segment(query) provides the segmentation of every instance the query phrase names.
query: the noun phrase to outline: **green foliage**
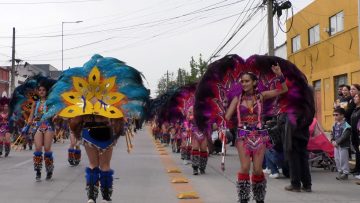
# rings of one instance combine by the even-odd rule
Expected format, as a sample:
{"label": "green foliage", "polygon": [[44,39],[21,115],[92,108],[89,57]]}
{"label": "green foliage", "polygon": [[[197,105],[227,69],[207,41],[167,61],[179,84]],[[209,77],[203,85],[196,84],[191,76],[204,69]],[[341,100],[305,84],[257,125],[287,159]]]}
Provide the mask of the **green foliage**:
{"label": "green foliage", "polygon": [[156,93],[158,95],[165,93],[168,89],[181,86],[192,83],[198,82],[199,79],[204,75],[206,71],[208,66],[207,61],[203,60],[201,53],[198,60],[196,61],[192,56],[190,62],[189,61],[190,68],[190,72],[189,72],[184,69],[180,68],[177,70],[176,77],[175,77],[173,72],[168,72],[161,76],[161,77],[158,83]]}

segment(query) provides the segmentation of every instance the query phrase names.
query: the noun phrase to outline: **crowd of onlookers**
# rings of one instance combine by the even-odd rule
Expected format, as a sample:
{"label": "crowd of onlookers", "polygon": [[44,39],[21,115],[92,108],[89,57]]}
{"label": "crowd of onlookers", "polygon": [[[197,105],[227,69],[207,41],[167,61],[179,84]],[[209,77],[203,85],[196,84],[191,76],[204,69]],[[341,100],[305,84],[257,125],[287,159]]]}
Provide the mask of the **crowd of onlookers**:
{"label": "crowd of onlookers", "polygon": [[[336,178],[338,180],[347,180],[352,173],[356,179],[360,180],[360,154],[359,147],[360,125],[360,84],[352,84],[351,86],[347,85],[340,85],[338,88],[338,94],[335,102],[333,111],[334,123],[331,130],[330,139],[334,149],[334,157],[338,174]],[[284,155],[281,146],[274,145],[273,149],[268,150],[265,155],[264,168],[264,172],[268,173],[270,178],[279,178],[281,173],[288,178],[288,168],[286,162],[284,162]],[[355,165],[350,171],[349,160],[355,158]],[[360,185],[360,181],[355,182]]]}

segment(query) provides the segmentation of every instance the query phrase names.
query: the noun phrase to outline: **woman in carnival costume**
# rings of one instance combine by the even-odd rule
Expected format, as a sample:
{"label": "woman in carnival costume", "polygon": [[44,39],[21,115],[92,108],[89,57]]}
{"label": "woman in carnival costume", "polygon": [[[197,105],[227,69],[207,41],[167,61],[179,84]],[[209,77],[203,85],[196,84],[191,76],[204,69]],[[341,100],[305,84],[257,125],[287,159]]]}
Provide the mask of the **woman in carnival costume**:
{"label": "woman in carnival costume", "polygon": [[[46,179],[49,181],[52,177],[54,167],[53,160],[53,155],[51,149],[52,141],[54,134],[52,119],[41,121],[43,114],[47,111],[46,104],[47,95],[48,91],[56,81],[52,79],[40,75],[36,75],[29,78],[21,85],[14,90],[10,104],[10,113],[11,117],[10,122],[21,123],[21,120],[26,121],[21,133],[29,143],[33,140],[36,148],[33,156],[34,168],[36,172],[36,180],[40,181],[41,177],[41,173],[43,162],[43,158],[45,161],[45,166],[47,173]],[[44,146],[44,159],[43,157],[43,145]]]}
{"label": "woman in carnival costume", "polygon": [[[207,138],[203,133],[199,131],[195,122],[194,113],[194,104],[195,96],[196,84],[185,86],[179,89],[179,95],[176,99],[179,103],[178,107],[182,112],[185,118],[184,122],[184,126],[188,135],[186,138],[191,139],[189,147],[187,154],[191,149],[191,160],[193,171],[193,175],[203,174],[205,174],[205,171],[208,159]],[[173,113],[170,114],[174,115]]]}
{"label": "woman in carnival costume", "polygon": [[71,118],[69,125],[74,135],[79,140],[81,137],[89,160],[89,165],[85,171],[87,196],[88,196],[88,203],[96,202],[100,186],[103,202],[111,202],[113,183],[113,176],[114,172],[111,168],[110,164],[114,145],[121,134],[123,134],[125,120],[130,116],[137,115],[142,117],[144,108],[149,96],[149,91],[143,86],[140,72],[117,59],[108,57],[105,58],[99,55],[95,55],[82,67],[72,68],[64,72],[52,90],[47,104],[50,108],[44,118],[49,118],[56,114],[61,117],[67,118]]}
{"label": "woman in carnival costume", "polygon": [[1,157],[3,153],[3,149],[5,149],[5,155],[3,156],[7,157],[9,155],[11,146],[11,141],[10,139],[11,135],[9,129],[9,120],[8,122],[9,114],[9,99],[5,97],[4,97],[0,99],[0,107],[1,111],[0,116],[0,155]]}
{"label": "woman in carnival costume", "polygon": [[39,100],[32,104],[31,112],[27,123],[33,124],[35,128],[33,129],[35,133],[34,138],[35,151],[33,159],[34,163],[34,169],[36,172],[36,180],[40,182],[41,176],[42,165],[43,159],[43,147],[44,149],[44,156],[45,168],[47,173],[46,180],[50,180],[52,178],[54,167],[54,162],[53,153],[51,149],[54,135],[54,126],[51,118],[42,121],[42,116],[46,113],[48,109],[46,105],[48,89],[48,87],[43,83],[39,85],[38,90]]}
{"label": "woman in carnival costume", "polygon": [[[213,123],[216,123],[219,127],[220,132],[224,134],[225,130],[235,121],[238,128],[236,144],[241,164],[237,182],[238,202],[244,203],[250,201],[250,194],[252,189],[253,196],[257,203],[264,202],[266,191],[266,180],[262,171],[262,166],[265,150],[271,146],[270,139],[267,131],[263,127],[264,116],[273,115],[275,109],[283,108],[293,122],[295,119],[294,114],[305,110],[299,104],[306,103],[306,99],[312,99],[309,97],[303,96],[308,89],[306,78],[296,67],[296,66],[285,60],[277,57],[254,55],[245,61],[237,55],[229,55],[211,64],[200,82],[196,93],[195,108],[195,119],[200,130],[205,132],[210,131]],[[249,174],[251,162],[253,162],[253,170],[251,178]],[[233,116],[236,111],[236,117]]]}

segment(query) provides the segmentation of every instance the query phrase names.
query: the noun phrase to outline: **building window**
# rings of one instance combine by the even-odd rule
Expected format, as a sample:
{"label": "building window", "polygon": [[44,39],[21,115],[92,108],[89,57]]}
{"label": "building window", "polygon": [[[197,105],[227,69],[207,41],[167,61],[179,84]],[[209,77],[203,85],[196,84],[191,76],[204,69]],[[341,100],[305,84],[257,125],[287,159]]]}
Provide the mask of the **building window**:
{"label": "building window", "polygon": [[342,10],[341,12],[340,12],[335,15],[331,17],[330,18],[330,35],[333,35],[339,32],[343,31],[344,27],[344,14]]}
{"label": "building window", "polygon": [[313,27],[308,30],[309,40],[309,45],[311,45],[320,41],[320,29],[319,25],[317,25]]}
{"label": "building window", "polygon": [[297,37],[292,38],[292,51],[293,53],[301,49],[300,36],[300,35],[295,36]]}
{"label": "building window", "polygon": [[342,74],[344,75],[339,75],[334,77],[334,93],[336,99],[338,96],[338,87],[341,85],[346,85],[347,83],[347,74]]}

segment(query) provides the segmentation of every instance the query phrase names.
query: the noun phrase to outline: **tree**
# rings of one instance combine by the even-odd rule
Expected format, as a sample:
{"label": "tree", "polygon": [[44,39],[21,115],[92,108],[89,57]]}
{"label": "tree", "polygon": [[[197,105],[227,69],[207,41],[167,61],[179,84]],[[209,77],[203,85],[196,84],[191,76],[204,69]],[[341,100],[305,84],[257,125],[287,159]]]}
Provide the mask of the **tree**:
{"label": "tree", "polygon": [[174,78],[174,73],[169,73],[167,72],[166,74],[162,75],[158,83],[156,93],[158,95],[160,95],[164,93],[169,89],[173,88],[177,86],[177,82]]}
{"label": "tree", "polygon": [[192,83],[198,82],[198,81],[205,73],[207,69],[208,65],[207,61],[203,60],[202,58],[202,54],[200,54],[198,60],[196,61],[192,56],[190,62],[189,61],[190,68],[190,72],[186,71],[185,69],[179,68],[177,71],[176,77],[174,77],[174,73],[168,73],[168,72],[162,76],[161,77],[158,83],[158,88],[155,92],[159,95],[166,92],[167,90],[176,86],[181,86]]}

